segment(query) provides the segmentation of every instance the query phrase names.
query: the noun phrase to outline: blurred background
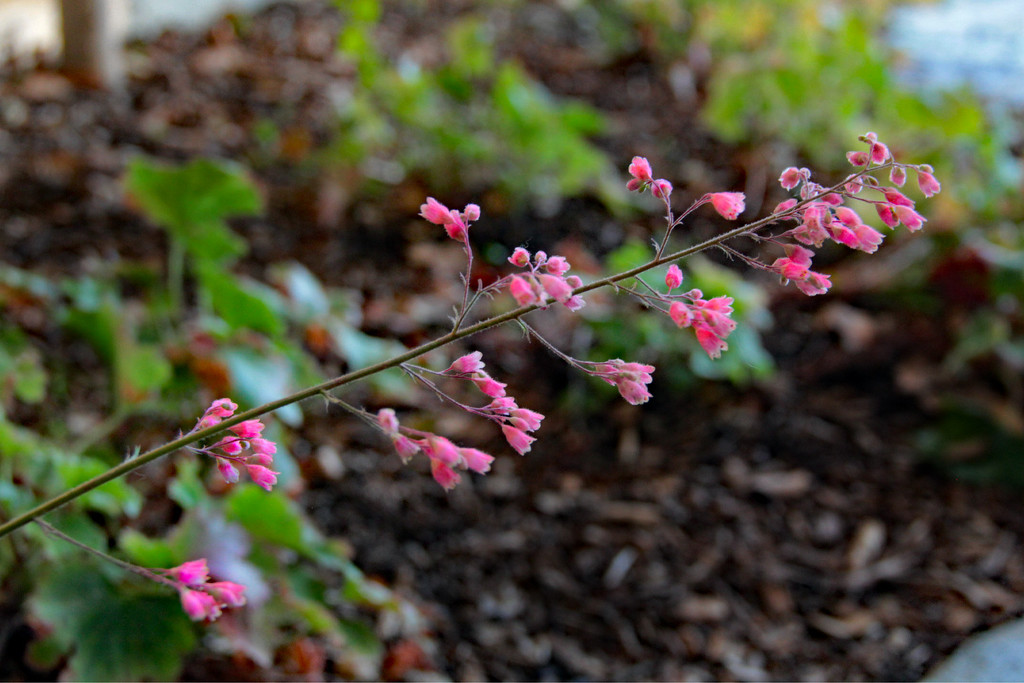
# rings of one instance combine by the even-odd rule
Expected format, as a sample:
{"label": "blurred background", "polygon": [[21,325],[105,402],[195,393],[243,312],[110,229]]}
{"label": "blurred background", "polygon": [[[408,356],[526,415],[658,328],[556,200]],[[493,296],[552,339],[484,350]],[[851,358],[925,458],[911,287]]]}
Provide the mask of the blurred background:
{"label": "blurred background", "polygon": [[[424,359],[438,368],[475,349],[520,404],[548,415],[530,454],[514,456],[493,426],[444,407],[397,371],[344,390],[343,399],[371,410],[394,406],[405,423],[497,455],[492,471],[445,494],[419,461],[405,467],[369,427],[316,400],[276,412],[265,434],[279,443],[277,491],[225,484],[196,456],[181,452],[88,494],[47,519],[73,537],[141,565],[164,568],[204,555],[216,575],[248,585],[250,605],[205,628],[188,623],[175,598],[30,527],[0,541],[0,676],[6,680],[96,679],[693,680],[922,679],[962,646],[982,648],[1024,613],[1024,467],[1024,248],[1021,157],[1024,152],[1024,4],[1007,0],[925,2],[706,0],[335,0],[178,3],[158,0],[0,0],[0,514],[7,518],[189,428],[212,399],[229,395],[247,408],[442,335],[461,293],[462,249],[415,214],[427,195],[451,206],[480,203],[474,281],[500,278],[516,245],[565,255],[585,280],[644,263],[663,223],[654,200],[625,193],[625,168],[634,154],[648,157],[680,209],[708,191],[744,191],[752,221],[786,198],[776,179],[785,166],[808,166],[822,183],[844,179],[858,135],[874,130],[901,161],[932,164],[944,190],[929,201],[907,187],[928,222],[921,233],[890,232],[877,255],[823,248],[814,261],[835,283],[829,295],[812,299],[717,253],[684,262],[687,286],[734,297],[738,326],[722,359],[710,362],[691,337],[622,296],[595,292],[580,315],[551,310],[530,318],[564,352],[592,361],[620,357],[657,365],[650,404],[635,408],[511,329],[496,329]],[[711,212],[697,213],[672,238],[680,247],[725,229]],[[983,669],[934,672],[940,678],[1020,679],[1024,669]],[[996,640],[997,662],[1011,666],[1012,643]],[[737,242],[735,248],[768,258],[765,245]]]}

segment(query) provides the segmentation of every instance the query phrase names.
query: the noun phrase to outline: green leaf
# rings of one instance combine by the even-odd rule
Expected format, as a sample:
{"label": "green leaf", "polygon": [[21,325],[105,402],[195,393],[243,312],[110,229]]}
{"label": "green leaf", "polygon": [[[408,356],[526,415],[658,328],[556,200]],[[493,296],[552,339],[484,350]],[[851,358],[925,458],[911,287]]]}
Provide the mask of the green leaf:
{"label": "green leaf", "polygon": [[282,546],[308,555],[310,543],[318,534],[309,521],[305,519],[297,506],[283,494],[277,491],[268,492],[254,485],[236,487],[229,496],[225,509],[227,518],[242,525],[253,538]]}
{"label": "green leaf", "polygon": [[166,385],[173,375],[173,369],[160,347],[154,344],[135,344],[128,342],[120,346],[117,361],[118,386],[122,388],[121,396],[133,396],[144,395],[156,392]]}
{"label": "green leaf", "polygon": [[127,555],[129,560],[138,565],[146,567],[159,567],[166,568],[178,565],[182,561],[178,553],[169,542],[163,539],[151,539],[135,529],[125,528],[121,532],[118,538],[118,547]]}
{"label": "green leaf", "polygon": [[272,274],[273,281],[279,284],[286,293],[292,310],[293,317],[299,322],[304,323],[316,318],[329,315],[331,307],[331,302],[321,282],[306,268],[298,263],[292,262],[274,267]]}
{"label": "green leaf", "polygon": [[29,601],[29,607],[34,616],[53,627],[54,637],[66,648],[73,645],[83,619],[95,605],[101,605],[113,593],[111,584],[99,573],[92,562],[74,561],[49,566],[50,571],[43,575]]}
{"label": "green leaf", "polygon": [[376,657],[383,653],[383,646],[372,627],[360,621],[348,620],[340,620],[339,625],[348,646],[361,655]]}
{"label": "green leaf", "polygon": [[76,650],[70,664],[78,680],[174,680],[182,668],[184,656],[195,647],[196,639],[192,627],[175,595],[150,596],[146,595],[132,596],[115,593],[101,605],[93,605],[81,622],[81,626],[76,636]]}
{"label": "green leaf", "polygon": [[[295,375],[292,361],[283,355],[261,355],[249,349],[240,348],[224,349],[221,356],[227,366],[235,393],[240,401],[255,406],[278,399],[295,391],[294,380]],[[302,421],[301,409],[294,403],[279,409],[274,414],[289,426],[298,426]]]}
{"label": "green leaf", "polygon": [[199,475],[199,463],[194,459],[181,459],[176,462],[176,472],[168,486],[168,496],[184,509],[189,510],[197,506],[200,502],[208,497],[206,489]]}
{"label": "green leaf", "polygon": [[55,566],[39,582],[29,601],[30,609],[36,618],[52,627],[53,640],[65,649],[75,649],[69,663],[75,680],[174,680],[180,672],[184,656],[195,647],[196,639],[191,625],[173,592],[156,595],[118,589],[98,572],[92,563],[82,562]]}
{"label": "green leaf", "polygon": [[[141,507],[141,495],[122,479],[115,479],[81,496],[78,500],[88,508],[114,516],[123,514],[132,517],[137,515]],[[57,463],[57,470],[63,481],[64,488],[69,489],[107,471],[108,465],[101,461],[87,456],[76,455],[68,456]]]}
{"label": "green leaf", "polygon": [[62,310],[60,316],[61,324],[87,340],[106,362],[112,365],[117,355],[118,347],[119,312],[122,308],[119,296],[109,286],[91,278],[84,278],[67,284],[66,288],[71,298],[70,306]]}
{"label": "green leaf", "polygon": [[206,263],[199,268],[200,284],[213,309],[233,330],[250,329],[274,336],[280,335],[284,329],[284,324],[279,314],[283,307],[279,294],[274,290],[255,281],[226,272],[211,263]]}
{"label": "green leaf", "polygon": [[129,163],[126,179],[126,187],[152,219],[171,230],[184,231],[211,223],[219,222],[230,216],[258,214],[263,204],[255,187],[238,166],[225,161],[201,159],[179,166],[164,165],[142,158],[138,158]]}
{"label": "green leaf", "polygon": [[649,262],[653,257],[654,253],[652,247],[639,240],[629,240],[609,254],[606,263],[606,270],[614,273],[626,271]]}

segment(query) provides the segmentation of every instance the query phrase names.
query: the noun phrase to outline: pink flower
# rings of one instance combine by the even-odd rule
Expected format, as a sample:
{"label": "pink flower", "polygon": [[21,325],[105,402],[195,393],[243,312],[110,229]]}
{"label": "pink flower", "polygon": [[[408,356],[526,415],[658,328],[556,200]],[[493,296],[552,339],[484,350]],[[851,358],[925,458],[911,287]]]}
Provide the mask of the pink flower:
{"label": "pink flower", "polygon": [[613,359],[597,365],[591,373],[616,387],[623,398],[633,405],[638,405],[647,401],[651,396],[646,386],[652,381],[651,373],[655,370],[655,366],[632,362],[625,362],[620,359]]}
{"label": "pink flower", "polygon": [[474,448],[460,448],[459,451],[462,461],[467,469],[471,470],[480,474],[488,472],[493,461],[494,457],[484,452]]}
{"label": "pink flower", "polygon": [[516,408],[510,412],[510,420],[516,428],[526,431],[536,431],[540,426],[542,420],[546,418],[543,414],[524,408]]}
{"label": "pink flower", "polygon": [[464,242],[468,239],[468,227],[458,215],[457,212],[453,212],[453,219],[450,223],[445,223],[443,227],[450,238],[457,241]]}
{"label": "pink flower", "polygon": [[805,294],[812,296],[826,293],[831,286],[830,277],[816,272],[810,271],[804,280],[795,280],[793,284]]}
{"label": "pink flower", "polygon": [[377,415],[378,424],[389,434],[397,434],[399,429],[399,423],[394,410],[390,408],[384,408],[379,411]]}
{"label": "pink flower", "polygon": [[779,203],[775,208],[772,213],[775,214],[782,214],[787,212],[791,210],[798,202],[795,198],[791,198]]}
{"label": "pink flower", "polygon": [[505,414],[508,414],[509,411],[517,408],[516,402],[513,397],[505,396],[501,396],[493,399],[486,407],[488,411]]}
{"label": "pink flower", "polygon": [[653,182],[651,191],[654,196],[661,199],[667,200],[671,194],[673,189],[672,185],[668,180],[662,179],[658,179]]}
{"label": "pink flower", "polygon": [[883,193],[887,202],[895,206],[902,206],[912,208],[915,206],[915,202],[904,195],[897,190],[890,188],[885,188]]}
{"label": "pink flower", "polygon": [[653,180],[652,169],[647,159],[639,156],[634,156],[628,168],[629,174],[639,181],[644,182],[649,182]]}
{"label": "pink flower", "polygon": [[431,470],[433,478],[446,490],[451,490],[458,484],[461,479],[461,475],[449,466],[437,460],[431,460]]}
{"label": "pink flower", "polygon": [[435,435],[431,435],[426,440],[424,447],[424,453],[430,458],[449,466],[457,466],[461,461],[461,457],[459,453],[459,448],[449,440],[443,437]]}
{"label": "pink flower", "polygon": [[439,225],[443,225],[451,220],[451,211],[445,206],[432,197],[428,197],[427,202],[420,207],[420,216],[432,223]]}
{"label": "pink flower", "polygon": [[495,380],[484,373],[478,373],[477,377],[472,378],[472,380],[479,390],[489,397],[496,398],[505,396],[505,390],[506,384]]}
{"label": "pink flower", "polygon": [[234,402],[227,398],[223,398],[213,401],[211,405],[206,412],[207,415],[212,415],[223,418],[231,416],[238,407]]}
{"label": "pink flower", "polygon": [[639,405],[647,402],[652,396],[648,390],[646,385],[633,380],[623,379],[616,383],[616,386],[619,391],[620,395],[632,405]]}
{"label": "pink flower", "polygon": [[215,600],[227,607],[240,607],[247,603],[244,594],[245,586],[237,583],[226,581],[221,582],[214,582],[206,584],[204,588]]}
{"label": "pink flower", "polygon": [[511,280],[509,288],[510,292],[516,301],[521,306],[532,304],[536,299],[536,295],[533,288],[525,278],[518,276],[513,276]]}
{"label": "pink flower", "polygon": [[836,241],[841,243],[851,248],[863,251],[867,253],[874,253],[885,237],[879,232],[864,223],[859,223],[850,227],[843,227],[835,236]]}
{"label": "pink flower", "polygon": [[[420,216],[432,223],[442,225],[450,237],[458,241],[464,241],[468,235],[468,227],[458,212],[451,210],[431,197],[428,197],[427,202],[420,207]],[[467,205],[465,213],[465,218],[472,221],[479,217],[479,207],[475,205]]]}
{"label": "pink flower", "polygon": [[785,189],[789,190],[794,188],[802,181],[810,178],[810,171],[805,168],[787,167],[782,173],[779,179],[781,186]]}
{"label": "pink flower", "polygon": [[694,305],[705,324],[719,336],[725,339],[738,325],[729,317],[733,311],[732,305],[733,301],[732,297],[721,296],[705,301],[695,301]]}
{"label": "pink flower", "polygon": [[905,168],[901,166],[893,166],[890,172],[890,181],[895,185],[901,187],[905,184],[907,177]]}
{"label": "pink flower", "polygon": [[788,256],[777,259],[772,265],[771,269],[778,273],[784,278],[788,280],[801,280],[806,277],[808,271],[811,264],[812,251],[795,245],[787,245],[786,249]]}
{"label": "pink flower", "polygon": [[687,305],[681,302],[677,301],[672,303],[669,309],[669,316],[678,327],[682,328],[690,326],[693,315]]}
{"label": "pink flower", "polygon": [[455,361],[443,372],[450,375],[468,375],[482,370],[485,365],[482,361],[482,352],[478,351],[474,351],[459,358]]}
{"label": "pink flower", "polygon": [[931,197],[941,190],[940,184],[930,171],[931,166],[923,166],[918,168],[918,184],[921,191],[926,197]]}
{"label": "pink flower", "polygon": [[736,219],[745,208],[745,197],[743,193],[733,192],[719,192],[710,194],[710,201],[717,212],[726,219],[732,220]]}
{"label": "pink flower", "polygon": [[683,275],[680,268],[675,264],[671,264],[669,267],[665,277],[665,282],[668,289],[670,291],[681,286],[683,278]]}
{"label": "pink flower", "polygon": [[468,204],[464,209],[462,216],[465,221],[474,222],[478,220],[481,214],[481,210],[479,206],[475,204]]}
{"label": "pink flower", "polygon": [[517,247],[509,258],[508,261],[513,265],[520,267],[526,267],[530,261],[530,255],[529,251],[522,247]]}
{"label": "pink flower", "polygon": [[848,176],[844,185],[844,191],[849,194],[853,195],[859,193],[863,190],[864,186],[859,179],[854,180],[855,175]]}
{"label": "pink flower", "polygon": [[229,399],[225,398],[214,400],[201,417],[194,431],[196,430],[208,428],[221,422],[223,418],[231,416],[238,406]]}
{"label": "pink flower", "polygon": [[571,267],[568,261],[563,256],[552,256],[545,264],[546,271],[556,276],[563,276]]}
{"label": "pink flower", "polygon": [[179,590],[180,597],[183,609],[186,613],[193,621],[210,620],[212,621],[221,615],[221,611],[220,606],[214,597],[204,592],[184,588]]}
{"label": "pink flower", "polygon": [[502,426],[502,431],[510,446],[521,455],[531,450],[531,445],[536,439],[528,435],[522,430],[516,428],[510,425],[506,424]]}
{"label": "pink flower", "polygon": [[886,161],[891,156],[888,147],[884,144],[880,142],[873,142],[871,145],[869,154],[872,162],[876,164],[880,164]]}
{"label": "pink flower", "polygon": [[275,472],[264,466],[256,464],[246,464],[245,466],[248,473],[253,482],[268,491],[272,490],[273,485],[277,483],[277,476],[280,472]]}
{"label": "pink flower", "polygon": [[855,166],[866,166],[869,161],[869,153],[862,151],[851,151],[846,154],[847,161]]}
{"label": "pink flower", "polygon": [[202,558],[193,561],[189,561],[165,571],[169,576],[188,586],[196,586],[201,585],[207,582],[209,578],[209,572],[206,559]]}
{"label": "pink flower", "polygon": [[263,423],[258,419],[244,421],[238,424],[232,426],[228,429],[234,433],[243,439],[248,439],[260,436],[264,427]]}
{"label": "pink flower", "polygon": [[224,437],[213,446],[214,449],[219,449],[225,454],[233,456],[241,453],[244,448],[242,440],[235,437]]}
{"label": "pink flower", "polygon": [[217,457],[216,461],[218,470],[225,480],[229,483],[237,483],[239,479],[239,473],[236,467],[231,462]]}
{"label": "pink flower", "polygon": [[698,341],[710,358],[715,359],[720,358],[721,352],[728,349],[728,344],[708,328],[703,326],[695,327],[695,331]]}
{"label": "pink flower", "polygon": [[250,439],[249,444],[254,454],[271,456],[277,453],[277,447],[275,442],[260,437],[257,437]]}
{"label": "pink flower", "polygon": [[875,205],[876,211],[884,224],[890,228],[894,228],[900,223],[894,212],[893,207],[888,204],[882,203],[876,203]]}
{"label": "pink flower", "polygon": [[913,208],[897,204],[894,208],[897,218],[911,231],[917,231],[922,227],[926,219],[916,212]]}
{"label": "pink flower", "polygon": [[546,293],[560,303],[565,303],[572,295],[572,289],[565,280],[565,279],[559,276],[546,274],[539,274],[538,277]]}
{"label": "pink flower", "polygon": [[579,295],[573,295],[564,302],[565,307],[571,311],[575,312],[583,308],[587,302]]}
{"label": "pink flower", "polygon": [[859,214],[854,210],[847,207],[840,207],[835,210],[836,217],[844,226],[853,227],[862,223]]}
{"label": "pink flower", "polygon": [[421,450],[420,446],[418,442],[406,436],[400,434],[396,434],[392,437],[392,441],[397,453],[403,462],[408,462],[415,454]]}

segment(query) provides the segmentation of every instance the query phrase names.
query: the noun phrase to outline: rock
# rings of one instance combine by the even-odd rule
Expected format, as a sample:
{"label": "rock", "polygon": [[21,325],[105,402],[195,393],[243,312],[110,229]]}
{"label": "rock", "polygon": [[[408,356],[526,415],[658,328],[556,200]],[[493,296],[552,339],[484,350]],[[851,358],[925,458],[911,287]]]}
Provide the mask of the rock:
{"label": "rock", "polygon": [[1024,619],[1010,622],[968,639],[945,661],[932,670],[923,680],[928,681],[1024,681]]}

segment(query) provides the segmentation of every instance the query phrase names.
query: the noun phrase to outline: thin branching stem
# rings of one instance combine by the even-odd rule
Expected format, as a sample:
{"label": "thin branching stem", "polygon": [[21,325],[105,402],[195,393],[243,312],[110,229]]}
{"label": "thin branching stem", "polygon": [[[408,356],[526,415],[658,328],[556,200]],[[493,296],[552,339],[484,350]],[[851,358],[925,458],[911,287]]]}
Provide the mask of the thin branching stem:
{"label": "thin branching stem", "polygon": [[[215,436],[229,428],[247,420],[255,419],[289,405],[303,401],[403,364],[449,344],[522,317],[554,303],[552,299],[540,304],[527,304],[464,327],[468,289],[463,309],[452,331],[394,357],[328,380],[224,419],[215,425],[183,435],[176,439],[116,465],[105,472],[67,490],[0,525],[0,538],[46,514],[105,484],[193,443]],[[741,236],[750,235],[779,220],[780,216],[773,214],[757,221],[734,228],[704,241],[666,255],[657,256],[649,262],[617,274],[596,280],[575,289],[571,295],[579,295],[608,286],[617,287],[618,283],[633,278],[659,266],[683,259]],[[799,202],[785,214],[790,214],[795,210],[832,192],[839,192],[844,185],[871,172],[891,166],[893,162],[865,169],[839,183]]]}
{"label": "thin branching stem", "polygon": [[33,521],[43,529],[46,533],[71,544],[103,560],[114,564],[123,569],[148,579],[168,586],[176,590],[180,587],[172,580],[156,572],[124,561],[89,546],[62,532],[52,525],[36,517]]}

